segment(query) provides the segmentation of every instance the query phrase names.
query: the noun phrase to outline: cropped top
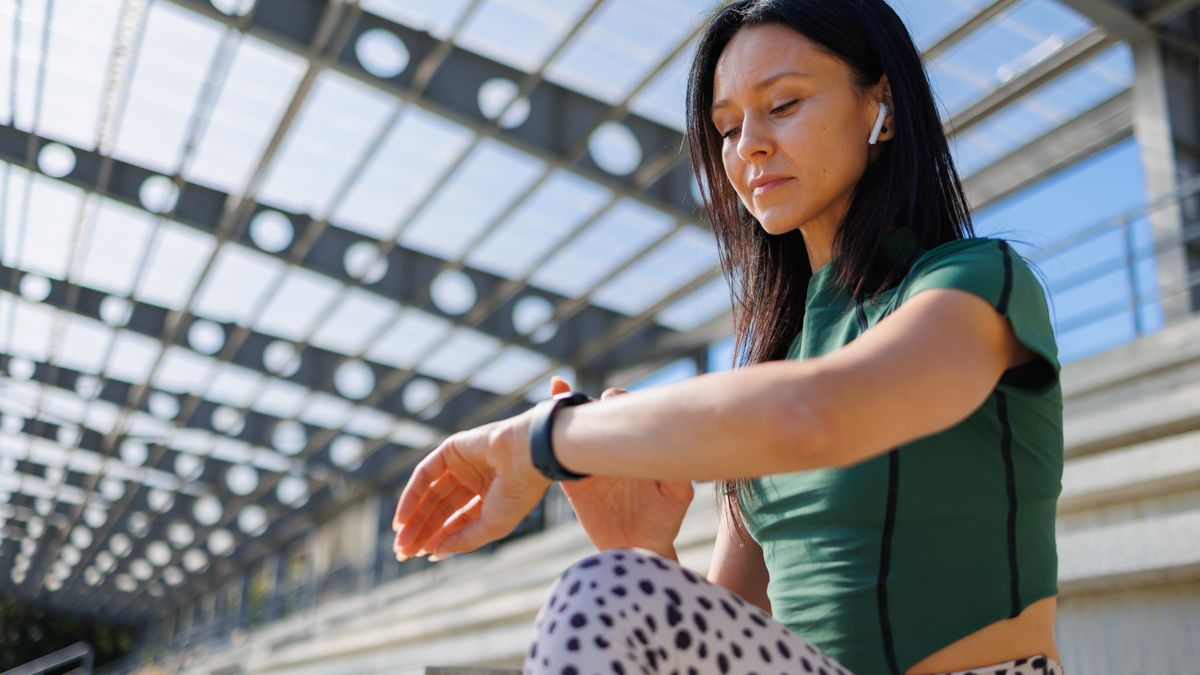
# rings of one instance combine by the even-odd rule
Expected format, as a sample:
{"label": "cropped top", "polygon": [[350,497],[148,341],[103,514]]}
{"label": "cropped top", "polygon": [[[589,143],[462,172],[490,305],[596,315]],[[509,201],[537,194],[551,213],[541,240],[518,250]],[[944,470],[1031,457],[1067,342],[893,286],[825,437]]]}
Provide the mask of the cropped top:
{"label": "cropped top", "polygon": [[836,284],[833,262],[815,271],[809,284],[802,330],[791,345],[788,359],[814,358],[843,347],[922,290],[955,288],[980,296],[1008,319],[1017,339],[1039,358],[1005,372],[984,403],[959,424],[849,467],[777,474],[754,479],[742,509],[749,534],[761,545],[770,578],[768,593],[774,616],[858,675],[903,672],[933,652],[997,621],[1018,615],[1029,603],[1058,593],[1055,517],[1063,464],[1062,403],[1057,350],[1044,292],[1028,264],[1001,239],[977,238],[955,241],[924,251],[906,228],[888,234],[883,250],[896,264],[911,265],[905,278],[893,288],[862,303]]}

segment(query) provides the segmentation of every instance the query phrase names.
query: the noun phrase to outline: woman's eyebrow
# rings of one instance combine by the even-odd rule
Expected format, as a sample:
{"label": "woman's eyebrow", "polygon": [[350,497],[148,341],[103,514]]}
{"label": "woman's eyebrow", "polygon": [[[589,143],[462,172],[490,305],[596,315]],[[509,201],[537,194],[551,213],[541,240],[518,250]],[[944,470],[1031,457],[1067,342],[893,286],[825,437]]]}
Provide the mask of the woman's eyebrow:
{"label": "woman's eyebrow", "polygon": [[[771,86],[782,79],[793,78],[808,78],[813,77],[811,73],[796,71],[787,71],[764,79],[752,86],[751,91],[756,93]],[[731,101],[727,99],[718,99],[712,106],[710,110],[710,114],[721,108],[731,105]]]}

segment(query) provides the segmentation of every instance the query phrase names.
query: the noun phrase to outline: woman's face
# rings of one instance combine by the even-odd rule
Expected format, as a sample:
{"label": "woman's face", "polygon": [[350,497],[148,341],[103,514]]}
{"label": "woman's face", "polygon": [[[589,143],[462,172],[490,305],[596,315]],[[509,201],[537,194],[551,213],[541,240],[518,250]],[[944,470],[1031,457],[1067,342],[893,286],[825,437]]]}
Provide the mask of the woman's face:
{"label": "woman's face", "polygon": [[[808,235],[810,226],[836,228],[848,208],[854,187],[864,172],[872,151],[879,149],[867,143],[878,113],[880,100],[887,102],[886,79],[866,92],[855,86],[849,66],[790,28],[775,24],[745,28],[736,33],[720,56],[714,75],[712,122],[722,139],[722,155],[726,175],[745,206],[769,234],[781,234],[803,227]],[[889,111],[881,141],[891,137],[891,115]]]}

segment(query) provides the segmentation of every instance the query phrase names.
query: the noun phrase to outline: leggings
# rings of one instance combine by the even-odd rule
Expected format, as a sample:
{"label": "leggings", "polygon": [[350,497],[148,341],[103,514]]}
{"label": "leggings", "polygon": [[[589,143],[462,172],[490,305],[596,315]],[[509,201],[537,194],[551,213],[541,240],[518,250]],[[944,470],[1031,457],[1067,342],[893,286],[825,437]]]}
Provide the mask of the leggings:
{"label": "leggings", "polygon": [[[849,671],[764,611],[725,588],[710,582],[673,561],[641,549],[613,549],[590,556],[569,567],[558,579],[535,621],[535,635],[524,664],[524,675],[570,675],[672,673],[683,675],[734,674],[776,674],[849,675]],[[1061,667],[1051,659],[1041,657],[1014,661],[969,671],[981,675],[1062,675]]]}

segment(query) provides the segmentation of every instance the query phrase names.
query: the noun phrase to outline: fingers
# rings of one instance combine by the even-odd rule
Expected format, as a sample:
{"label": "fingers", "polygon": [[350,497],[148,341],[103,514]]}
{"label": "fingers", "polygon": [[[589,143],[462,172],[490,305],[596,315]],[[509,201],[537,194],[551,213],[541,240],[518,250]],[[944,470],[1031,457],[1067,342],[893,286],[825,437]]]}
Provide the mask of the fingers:
{"label": "fingers", "polygon": [[551,396],[571,391],[570,384],[562,378],[554,375],[551,379]]}
{"label": "fingers", "polygon": [[426,550],[431,551],[430,561],[435,561],[454,553],[474,550],[489,540],[480,536],[483,508],[483,499],[477,497],[451,517],[445,524],[426,544]]}
{"label": "fingers", "polygon": [[440,446],[418,464],[414,470],[401,494],[393,520],[393,530],[399,529],[413,514],[429,486],[447,470],[444,454],[445,441]]}
{"label": "fingers", "polygon": [[474,492],[461,485],[452,476],[446,475],[434,483],[418,508],[415,516],[404,524],[403,529],[397,534],[394,544],[394,551],[399,555],[410,557],[423,549],[428,550],[426,540],[456,512],[478,495]]}

